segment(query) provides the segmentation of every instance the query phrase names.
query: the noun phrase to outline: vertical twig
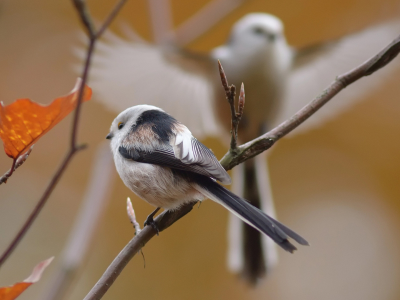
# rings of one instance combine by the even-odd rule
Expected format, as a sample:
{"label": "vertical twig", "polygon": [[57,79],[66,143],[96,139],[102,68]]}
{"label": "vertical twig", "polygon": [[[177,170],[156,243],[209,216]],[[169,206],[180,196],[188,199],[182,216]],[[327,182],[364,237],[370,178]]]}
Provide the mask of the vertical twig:
{"label": "vertical twig", "polygon": [[[97,40],[105,30],[105,25],[100,29],[103,31],[96,32],[88,9],[84,0],[72,0],[77,10],[81,20],[87,30],[89,37],[89,43],[84,68],[82,75],[82,80],[80,88],[72,126],[70,149],[66,155],[63,162],[54,175],[44,193],[38,202],[36,206],[20,230],[0,258],[0,268],[22,239],[44,206],[72,158],[76,152],[85,148],[85,145],[76,145],[77,133],[79,122],[80,110],[82,102],[84,89],[87,79],[91,60],[95,44]],[[120,0],[119,2],[107,18],[104,24],[109,25],[127,0]]]}
{"label": "vertical twig", "polygon": [[236,152],[237,147],[238,131],[239,124],[243,114],[244,110],[245,101],[245,97],[244,84],[242,83],[240,92],[239,96],[238,107],[238,111],[236,111],[235,104],[236,89],[234,85],[228,85],[228,81],[222,66],[218,59],[218,64],[221,81],[223,87],[226,95],[226,98],[230,106],[231,114],[231,135],[230,152]]}

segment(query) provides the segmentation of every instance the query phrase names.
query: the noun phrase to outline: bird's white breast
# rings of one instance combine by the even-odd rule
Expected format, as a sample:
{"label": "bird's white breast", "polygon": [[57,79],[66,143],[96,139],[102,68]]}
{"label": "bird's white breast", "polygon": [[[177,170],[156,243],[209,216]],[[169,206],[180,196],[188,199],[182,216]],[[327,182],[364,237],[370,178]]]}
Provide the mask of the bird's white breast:
{"label": "bird's white breast", "polygon": [[117,171],[125,184],[129,188],[138,196],[149,203],[157,207],[161,207],[167,209],[175,209],[187,202],[198,200],[202,201],[205,197],[192,187],[189,182],[174,174],[170,168],[160,166],[146,163],[137,162],[123,158],[118,152],[114,153],[114,158]]}

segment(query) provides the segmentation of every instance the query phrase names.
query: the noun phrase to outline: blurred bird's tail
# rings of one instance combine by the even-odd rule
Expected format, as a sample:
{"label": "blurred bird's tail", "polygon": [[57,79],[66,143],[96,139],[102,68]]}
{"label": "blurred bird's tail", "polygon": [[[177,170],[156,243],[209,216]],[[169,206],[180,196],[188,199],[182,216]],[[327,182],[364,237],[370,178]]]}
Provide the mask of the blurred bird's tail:
{"label": "blurred bird's tail", "polygon": [[[258,280],[262,278],[272,271],[278,262],[278,254],[276,244],[270,239],[242,221],[233,214],[229,214],[228,237],[228,249],[227,262],[229,270],[235,273],[241,274],[250,284],[256,284]],[[271,190],[267,164],[266,154],[262,153],[254,158],[249,160],[233,169],[233,181],[232,188],[234,193],[247,199],[254,206],[260,209],[266,214],[275,219],[276,217]]]}
{"label": "blurred bird's tail", "polygon": [[[289,242],[288,238],[291,238],[300,244],[304,245],[308,245],[307,241],[287,227],[264,213],[259,209],[252,205],[246,200],[234,194],[210,178],[203,176],[199,176],[196,181],[202,193],[211,199],[222,205],[243,221],[250,225],[255,232],[261,232],[267,235],[277,244],[285,250],[292,253],[297,248]],[[263,251],[257,251],[260,253],[260,257],[263,257]],[[258,247],[262,248],[261,242],[259,242]],[[258,240],[261,241],[261,237],[257,235]],[[247,256],[254,260],[251,254]],[[255,262],[255,265],[260,265],[260,262]],[[245,235],[243,241],[247,243]],[[254,247],[253,245],[249,244],[250,248]],[[260,272],[256,267],[255,271]],[[243,253],[245,254],[246,250],[244,249]],[[263,267],[265,272],[265,263]],[[246,260],[246,255],[243,256]]]}

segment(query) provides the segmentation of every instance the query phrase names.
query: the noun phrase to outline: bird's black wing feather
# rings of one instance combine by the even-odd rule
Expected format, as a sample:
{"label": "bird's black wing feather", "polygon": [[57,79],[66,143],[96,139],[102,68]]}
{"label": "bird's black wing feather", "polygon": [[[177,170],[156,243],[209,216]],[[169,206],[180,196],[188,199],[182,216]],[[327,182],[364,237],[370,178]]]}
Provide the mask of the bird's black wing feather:
{"label": "bird's black wing feather", "polygon": [[175,157],[172,146],[166,146],[160,149],[156,149],[153,151],[147,151],[135,148],[128,149],[122,146],[119,147],[119,152],[124,158],[136,161],[137,162],[145,163],[154,164],[179,170],[192,172],[210,177],[215,177],[208,172],[199,164],[185,164],[179,159]]}

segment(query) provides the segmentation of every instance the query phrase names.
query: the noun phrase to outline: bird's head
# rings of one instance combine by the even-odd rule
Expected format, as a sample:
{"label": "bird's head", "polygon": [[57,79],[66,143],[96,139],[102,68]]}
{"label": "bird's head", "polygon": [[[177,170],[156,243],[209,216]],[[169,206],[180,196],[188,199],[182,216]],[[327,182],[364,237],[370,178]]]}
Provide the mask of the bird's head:
{"label": "bird's head", "polygon": [[235,23],[232,29],[231,36],[229,42],[230,46],[234,47],[238,45],[256,46],[269,46],[274,44],[284,37],[283,32],[284,27],[280,19],[272,15],[263,13],[253,13],[245,16]]}
{"label": "bird's head", "polygon": [[129,108],[121,112],[113,121],[111,125],[109,134],[105,138],[111,140],[111,148],[113,153],[117,153],[119,147],[132,130],[136,125],[138,120],[142,115],[146,111],[152,110],[163,111],[159,108],[154,106],[148,105],[138,105]]}
{"label": "bird's head", "polygon": [[264,13],[252,13],[246,15],[235,23],[233,27],[228,41],[226,45],[215,49],[213,55],[215,57],[222,60],[227,56],[234,54],[245,56],[251,56],[264,55],[265,53],[274,49],[281,49],[282,47],[287,47],[283,31],[284,29],[283,24],[280,19],[272,15]]}

